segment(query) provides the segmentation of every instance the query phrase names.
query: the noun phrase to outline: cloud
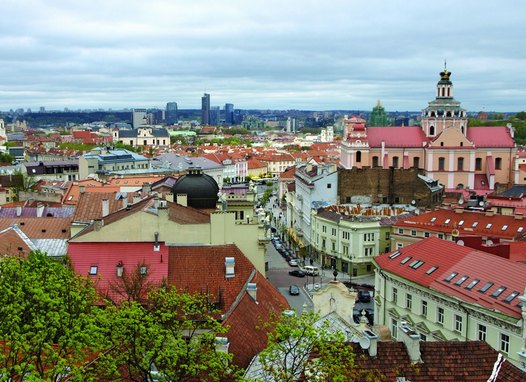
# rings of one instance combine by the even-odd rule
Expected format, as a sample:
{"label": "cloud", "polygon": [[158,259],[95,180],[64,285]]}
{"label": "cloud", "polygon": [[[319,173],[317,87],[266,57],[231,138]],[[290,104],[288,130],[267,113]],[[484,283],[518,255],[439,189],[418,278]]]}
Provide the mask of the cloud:
{"label": "cloud", "polygon": [[498,4],[490,0],[456,2],[449,0],[433,3],[414,1],[399,2],[343,0],[320,1],[228,0],[221,2],[205,0],[155,0],[151,1],[95,0],[7,0],[2,8],[3,22],[0,26],[0,110],[22,107],[57,109],[79,107],[163,107],[167,101],[177,101],[180,108],[198,108],[203,91],[211,93],[213,106],[231,102],[240,108],[365,109],[370,110],[379,98],[388,110],[421,110],[434,96],[434,88],[445,58],[453,75],[456,97],[467,110],[522,111],[526,81],[524,52],[521,48],[525,35],[522,20],[526,3],[515,1]]}

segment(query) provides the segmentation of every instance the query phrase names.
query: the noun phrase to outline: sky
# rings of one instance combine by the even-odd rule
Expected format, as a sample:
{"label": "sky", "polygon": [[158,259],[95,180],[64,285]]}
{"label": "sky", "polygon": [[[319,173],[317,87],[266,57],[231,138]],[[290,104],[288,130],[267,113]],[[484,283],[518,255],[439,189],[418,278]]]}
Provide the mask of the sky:
{"label": "sky", "polygon": [[454,96],[465,110],[510,112],[526,110],[526,0],[446,0],[438,1],[404,0],[131,0],[1,0],[0,12],[0,110],[23,108],[54,110],[145,108],[155,107],[164,108],[167,102],[177,102],[180,109],[199,109],[204,92],[211,94],[211,106],[222,106],[232,102],[238,109],[371,110],[379,99],[387,111],[420,111],[435,97],[436,84],[446,61],[454,87]]}

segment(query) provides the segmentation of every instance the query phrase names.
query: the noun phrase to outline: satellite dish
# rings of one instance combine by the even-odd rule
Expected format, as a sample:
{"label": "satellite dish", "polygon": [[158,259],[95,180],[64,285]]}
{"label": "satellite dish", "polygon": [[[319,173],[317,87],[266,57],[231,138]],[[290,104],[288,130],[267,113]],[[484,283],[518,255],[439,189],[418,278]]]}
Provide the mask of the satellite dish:
{"label": "satellite dish", "polygon": [[362,349],[368,349],[370,346],[370,342],[369,338],[365,337],[361,337],[359,340],[359,343]]}
{"label": "satellite dish", "polygon": [[458,245],[463,246],[465,245],[464,241],[462,240],[458,240],[457,243]]}

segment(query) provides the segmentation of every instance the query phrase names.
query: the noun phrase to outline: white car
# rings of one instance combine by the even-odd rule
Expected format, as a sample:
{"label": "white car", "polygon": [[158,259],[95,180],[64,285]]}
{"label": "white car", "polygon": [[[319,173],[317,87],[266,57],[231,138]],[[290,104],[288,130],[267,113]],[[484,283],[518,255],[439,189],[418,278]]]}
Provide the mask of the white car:
{"label": "white car", "polygon": [[289,259],[289,264],[290,266],[297,267],[298,265],[298,263],[296,259],[291,259],[290,261]]}

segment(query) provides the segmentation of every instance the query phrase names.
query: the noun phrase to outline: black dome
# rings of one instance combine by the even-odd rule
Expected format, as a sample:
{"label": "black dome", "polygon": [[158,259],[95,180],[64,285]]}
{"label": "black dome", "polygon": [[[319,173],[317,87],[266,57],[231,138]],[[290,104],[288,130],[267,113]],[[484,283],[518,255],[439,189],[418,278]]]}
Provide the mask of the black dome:
{"label": "black dome", "polygon": [[211,176],[202,173],[201,169],[190,168],[187,174],[178,179],[172,190],[174,197],[178,194],[187,194],[187,205],[194,208],[216,208],[218,197],[219,188],[216,181]]}

